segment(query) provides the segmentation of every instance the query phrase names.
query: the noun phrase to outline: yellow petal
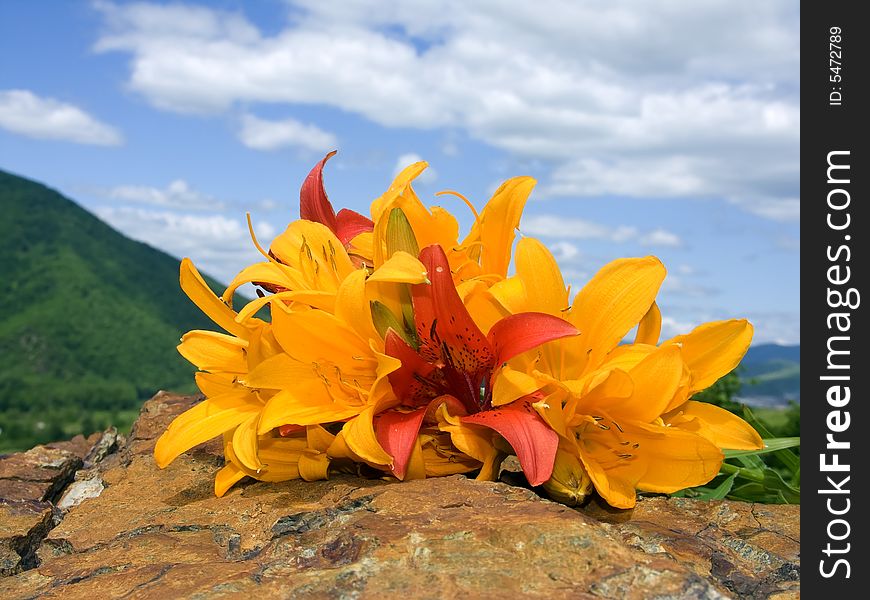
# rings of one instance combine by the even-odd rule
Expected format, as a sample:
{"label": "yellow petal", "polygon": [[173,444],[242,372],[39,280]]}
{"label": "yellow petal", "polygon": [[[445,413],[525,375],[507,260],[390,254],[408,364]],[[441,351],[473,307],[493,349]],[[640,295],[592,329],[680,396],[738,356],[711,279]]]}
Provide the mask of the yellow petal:
{"label": "yellow petal", "polygon": [[589,476],[598,494],[611,506],[615,508],[626,509],[634,508],[636,502],[636,480],[623,477],[617,475],[611,476],[594,455],[584,449],[584,444],[579,444],[579,455],[584,469]]}
{"label": "yellow petal", "polygon": [[319,425],[310,425],[306,427],[306,437],[308,448],[321,452],[326,452],[335,440],[335,436]]}
{"label": "yellow petal", "polygon": [[246,304],[239,312],[236,318],[237,322],[246,322],[265,305],[280,302],[284,305],[293,302],[299,302],[308,306],[329,312],[333,312],[335,308],[336,296],[335,292],[315,290],[300,290],[296,291],[288,291],[272,294],[255,299]]}
{"label": "yellow petal", "polygon": [[541,400],[533,403],[532,406],[541,417],[550,427],[554,431],[559,435],[564,437],[571,434],[567,428],[563,403],[567,394],[563,387],[558,387],[553,391]]}
{"label": "yellow petal", "polygon": [[247,339],[249,334],[248,328],[235,322],[235,312],[215,295],[188,257],[184,258],[180,265],[180,286],[185,293],[194,303],[201,310],[218,325],[229,333],[241,338]]}
{"label": "yellow petal", "polygon": [[568,292],[558,266],[552,254],[540,241],[532,238],[522,238],[517,244],[516,259],[517,277],[522,281],[526,296],[526,302],[524,310],[542,312],[553,315],[564,317],[570,307],[568,301]]}
{"label": "yellow petal", "polygon": [[235,383],[236,378],[234,375],[223,373],[210,373],[202,371],[195,372],[195,379],[198,389],[207,397],[212,397],[238,390],[242,387]]}
{"label": "yellow petal", "polygon": [[511,314],[490,294],[487,284],[480,280],[468,280],[457,285],[457,291],[464,304],[475,323],[483,333],[487,334],[494,324]]}
{"label": "yellow petal", "polygon": [[630,371],[634,367],[651,353],[655,351],[657,347],[652,345],[637,343],[621,345],[608,354],[605,362],[601,365],[600,370],[605,371],[612,368],[619,368],[626,371]]}
{"label": "yellow petal", "polygon": [[425,266],[415,257],[403,251],[397,251],[370,275],[368,280],[374,282],[388,282],[397,283],[420,284],[429,282]]}
{"label": "yellow petal", "polygon": [[404,481],[418,480],[426,478],[426,468],[423,451],[421,445],[419,437],[415,440],[403,480]]}
{"label": "yellow petal", "polygon": [[396,176],[388,189],[388,192],[373,202],[370,209],[373,219],[376,223],[383,218],[386,225],[385,211],[389,202],[395,198],[395,196],[404,193],[413,180],[417,177],[428,167],[428,163],[424,161],[419,161],[407,166]]}
{"label": "yellow petal", "polygon": [[257,414],[262,406],[251,393],[242,397],[236,393],[206,399],[201,403],[178,416],[157,441],[154,452],[155,460],[160,468],[164,468],[182,453],[202,443],[231,430],[250,417]]}
{"label": "yellow petal", "polygon": [[222,296],[223,301],[228,303],[232,301],[233,296],[238,287],[246,283],[258,283],[267,284],[290,290],[306,289],[306,284],[301,273],[291,267],[273,262],[253,263],[238,273],[231,282]]}
{"label": "yellow petal", "polygon": [[305,284],[291,289],[316,289],[324,291],[336,291],[341,281],[355,269],[343,245],[328,227],[320,223],[300,219],[292,222],[283,233],[274,239],[269,249],[280,261],[301,273]]}
{"label": "yellow petal", "polygon": [[561,443],[556,455],[552,474],[549,480],[543,484],[549,496],[566,505],[573,506],[582,502],[591,492],[593,488],[593,484],[577,454],[564,450]]}
{"label": "yellow petal", "polygon": [[639,343],[653,345],[657,344],[661,333],[662,321],[662,316],[659,308],[656,302],[653,302],[646,314],[639,323],[635,339],[635,344]]}
{"label": "yellow petal", "polygon": [[347,276],[340,286],[336,297],[335,316],[341,321],[350,325],[362,340],[381,339],[374,325],[369,301],[366,292],[366,273],[364,269],[359,269]]}
{"label": "yellow petal", "polygon": [[359,413],[362,408],[334,401],[326,392],[322,382],[313,379],[302,382],[292,390],[281,390],[266,403],[260,418],[259,433],[264,434],[277,427],[290,424],[301,425],[308,425],[340,421]]}
{"label": "yellow petal", "polygon": [[683,375],[683,363],[680,349],[675,346],[666,346],[655,350],[628,372],[634,382],[633,394],[628,400],[613,407],[604,407],[605,411],[615,417],[622,416],[645,423],[649,423],[661,416],[676,393]]}
{"label": "yellow petal", "polygon": [[691,394],[707,388],[736,367],[748,349],[753,336],[753,326],[746,319],[735,319],[702,324],[686,335],[678,336],[664,343],[681,343],[684,359],[692,373]]}
{"label": "yellow petal", "polygon": [[313,379],[317,377],[310,363],[303,363],[282,352],[263,361],[259,364],[249,373],[240,378],[241,382],[252,388],[263,389],[275,389],[296,388],[302,379]]}
{"label": "yellow petal", "polygon": [[628,373],[617,368],[602,373],[584,392],[584,386],[574,386],[572,381],[566,382],[569,388],[573,388],[571,397],[564,407],[569,426],[578,426],[585,416],[596,416],[608,408],[617,407],[631,397],[635,388],[634,381]]}
{"label": "yellow petal", "polygon": [[755,429],[750,426],[746,421],[726,410],[712,404],[690,400],[668,415],[664,417],[665,423],[675,427],[696,433],[707,439],[720,448],[736,450],[758,450],[764,448],[764,442]]}
{"label": "yellow petal", "polygon": [[515,276],[500,281],[492,285],[489,290],[494,299],[510,314],[515,314],[527,311],[529,303],[523,280]]}
{"label": "yellow petal", "polygon": [[339,431],[327,450],[327,455],[333,459],[349,459],[358,462],[362,461],[347,445],[344,439],[343,431]]}
{"label": "yellow petal", "polygon": [[436,411],[436,418],[439,424],[439,429],[449,433],[453,445],[461,452],[483,464],[478,479],[483,480],[496,480],[498,473],[498,469],[501,462],[499,458],[500,454],[493,444],[492,439],[492,430],[479,425],[462,423],[460,419],[449,414],[446,404],[441,404]]}
{"label": "yellow petal", "polygon": [[618,259],[603,267],[578,294],[574,301],[568,320],[581,331],[581,335],[576,338],[583,348],[578,357],[583,367],[598,364],[642,318],[648,311],[666,274],[665,268],[657,258],[656,257]]}
{"label": "yellow petal", "polygon": [[219,470],[215,477],[214,485],[215,495],[221,497],[234,485],[246,476],[246,473],[232,462],[228,462],[224,467]]}
{"label": "yellow petal", "polygon": [[[480,468],[480,464],[464,455],[459,453],[448,456],[443,456],[429,445],[423,447],[423,457],[425,469],[425,475],[428,477],[441,477],[466,473]],[[492,480],[492,477],[481,477],[479,474],[475,479],[482,480]],[[487,468],[486,474],[491,473],[493,469]]]}
{"label": "yellow petal", "polygon": [[635,450],[646,459],[646,467],[637,485],[640,490],[662,493],[670,493],[690,487],[706,484],[718,474],[724,456],[719,448],[701,436],[656,425],[645,425],[637,424],[638,430],[646,430],[646,436],[628,429],[627,434],[638,440],[645,449]]}
{"label": "yellow petal", "polygon": [[482,244],[481,263],[484,274],[496,274],[503,277],[507,274],[516,229],[519,225],[524,206],[536,182],[532,177],[513,177],[503,183],[496,191],[481,213],[479,220],[479,238]]}
{"label": "yellow petal", "polygon": [[227,335],[209,331],[194,330],[185,334],[177,348],[180,354],[187,360],[202,370],[213,372],[234,373],[243,373],[247,372],[246,348],[248,344],[245,340]]}
{"label": "yellow petal", "polygon": [[328,470],[330,462],[329,457],[325,454],[304,453],[299,456],[298,469],[301,478],[306,481],[314,481],[328,479]]}
{"label": "yellow petal", "polygon": [[366,231],[355,236],[350,242],[348,249],[348,254],[359,258],[365,264],[370,266],[374,264],[374,236],[372,231]]}
{"label": "yellow petal", "polygon": [[388,465],[394,462],[392,458],[381,446],[377,440],[373,425],[374,405],[362,411],[359,415],[347,421],[342,430],[345,442],[351,451],[366,461],[381,465]]}
{"label": "yellow petal", "polygon": [[252,415],[238,426],[234,432],[232,442],[234,451],[240,463],[247,468],[256,471],[261,469],[262,465],[257,455],[258,449],[257,425],[260,413],[252,414]]}
{"label": "yellow petal", "polygon": [[723,459],[721,450],[701,436],[675,428],[626,420],[621,422],[618,429],[606,418],[598,423],[590,423],[580,430],[580,456],[597,490],[611,505],[626,509],[633,505],[633,488],[655,492],[668,493],[709,482],[718,472]]}
{"label": "yellow petal", "polygon": [[275,337],[284,350],[299,361],[309,363],[329,362],[346,365],[364,370],[370,366],[364,358],[372,358],[370,348],[367,341],[362,339],[349,325],[335,316],[323,311],[315,310],[300,312],[277,309],[273,310],[272,327]]}
{"label": "yellow petal", "polygon": [[270,326],[265,324],[263,326],[252,328],[247,351],[248,372],[252,370],[265,360],[273,356],[282,352],[281,348],[274,336]]}
{"label": "yellow petal", "polygon": [[520,371],[515,370],[508,366],[504,366],[497,372],[493,387],[492,407],[499,406],[510,403],[519,398],[525,396],[534,392],[541,388],[543,384],[533,377]]}

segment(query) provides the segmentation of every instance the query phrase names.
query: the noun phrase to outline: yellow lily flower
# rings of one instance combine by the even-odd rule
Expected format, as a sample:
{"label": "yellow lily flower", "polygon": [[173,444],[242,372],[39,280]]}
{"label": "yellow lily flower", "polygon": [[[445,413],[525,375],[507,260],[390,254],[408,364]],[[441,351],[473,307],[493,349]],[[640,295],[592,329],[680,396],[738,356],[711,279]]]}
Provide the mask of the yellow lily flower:
{"label": "yellow lily flower", "polygon": [[[570,292],[551,253],[538,241],[523,237],[516,246],[516,275],[507,276],[516,229],[535,180],[517,176],[501,185],[480,213],[460,194],[475,216],[471,230],[460,243],[458,221],[442,207],[424,207],[411,185],[427,165],[422,161],[406,167],[371,205],[371,219],[347,209],[335,212],[323,186],[323,169],[332,152],[311,170],[300,192],[300,216],[264,250],[251,232],[252,240],[266,260],[243,269],[218,299],[188,260],[182,262],[180,281],[185,292],[225,333],[195,330],[184,335],[178,351],[200,369],[195,380],[207,399],[175,419],[155,446],[155,457],[161,468],[195,444],[223,435],[226,463],[215,479],[215,494],[221,495],[246,476],[265,481],[326,479],[331,468],[346,470],[361,462],[388,476],[410,479],[476,471],[478,478],[494,479],[505,453],[515,452],[529,481],[565,503],[579,503],[594,489],[614,507],[633,507],[637,490],[668,493],[707,482],[718,473],[725,449],[761,448],[759,435],[741,419],[722,409],[690,399],[738,365],[752,338],[752,327],[745,319],[707,323],[688,333],[660,343],[662,315],[654,300],[667,272],[656,257],[618,259],[604,266],[570,303]],[[240,284],[252,283],[269,292],[235,312],[231,301]],[[272,317],[268,323],[253,316],[266,306]],[[635,342],[624,343],[625,336],[636,326]]]}
{"label": "yellow lily flower", "polygon": [[[722,449],[757,449],[763,447],[759,436],[744,420],[722,409],[687,399],[710,385],[738,365],[751,340],[752,326],[741,320],[704,324],[691,333],[657,345],[662,317],[654,300],[666,271],[655,257],[616,260],[602,268],[568,306],[568,292],[552,254],[538,241],[524,237],[517,246],[517,277],[511,285],[493,286],[492,295],[507,311],[532,310],[563,316],[582,332],[580,336],[550,342],[514,361],[504,386],[527,393],[534,389],[561,388],[566,395],[564,402],[536,403],[535,408],[562,438],[554,469],[557,480],[549,485],[560,496],[584,497],[589,480],[612,506],[633,507],[635,489],[668,492],[705,483],[717,474],[723,458]],[[619,346],[621,339],[637,325],[637,343]],[[580,464],[589,477],[570,477]],[[564,484],[566,479],[576,482],[572,489]]]}

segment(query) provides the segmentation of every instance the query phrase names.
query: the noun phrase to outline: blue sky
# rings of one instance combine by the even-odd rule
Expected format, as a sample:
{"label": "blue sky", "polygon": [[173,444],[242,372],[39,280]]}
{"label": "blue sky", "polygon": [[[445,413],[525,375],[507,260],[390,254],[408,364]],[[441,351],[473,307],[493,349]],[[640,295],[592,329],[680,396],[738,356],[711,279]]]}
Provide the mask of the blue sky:
{"label": "blue sky", "polygon": [[539,182],[520,225],[523,234],[539,237],[553,249],[575,289],[613,257],[656,254],[670,270],[660,297],[667,336],[708,320],[746,316],[756,325],[756,342],[799,343],[799,14],[795,2],[603,2],[286,2],[277,0],[198,2],[36,2],[7,0],[0,4],[0,168],[44,182],[68,195],[123,232],[179,257],[188,255],[204,270],[225,281],[244,265],[258,259],[247,236],[243,215],[249,210],[264,242],[298,215],[298,188],[309,169],[328,149],[340,150],[325,172],[332,202],[363,212],[387,186],[399,166],[423,158],[431,169],[416,188],[426,203],[446,205],[469,224],[466,209],[456,200],[433,198],[439,189],[458,189],[480,207],[504,178],[532,174]]}

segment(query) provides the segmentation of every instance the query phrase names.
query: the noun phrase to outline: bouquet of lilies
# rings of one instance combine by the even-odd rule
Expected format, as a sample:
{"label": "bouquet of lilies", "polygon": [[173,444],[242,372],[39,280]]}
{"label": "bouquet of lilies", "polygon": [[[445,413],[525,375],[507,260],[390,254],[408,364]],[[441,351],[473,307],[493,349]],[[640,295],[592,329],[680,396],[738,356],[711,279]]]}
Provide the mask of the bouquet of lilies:
{"label": "bouquet of lilies", "polygon": [[[215,474],[215,493],[220,497],[246,476],[262,481],[319,480],[338,472],[365,473],[402,480],[467,473],[486,480],[496,479],[506,456],[515,455],[528,482],[562,502],[575,505],[595,490],[613,507],[634,507],[637,490],[668,493],[707,483],[718,474],[725,449],[756,450],[764,446],[757,432],[742,419],[716,406],[690,399],[736,367],[749,346],[754,328],[745,319],[705,323],[689,333],[660,342],[662,318],[655,299],[667,271],[656,257],[618,259],[604,266],[573,298],[549,249],[535,238],[523,237],[513,246],[523,209],[536,180],[518,176],[503,183],[480,213],[458,192],[475,216],[470,232],[461,240],[457,219],[442,207],[426,207],[412,189],[412,182],[427,166],[424,161],[409,165],[371,205],[371,218],[347,209],[335,212],[324,190],[322,171],[332,152],[314,167],[302,185],[300,217],[264,249],[250,233],[264,260],[244,268],[218,298],[188,258],[181,262],[180,284],[187,296],[226,333],[196,330],[185,334],[177,350],[199,369],[195,381],[206,399],[175,419],[158,441],[154,453],[161,469],[193,446],[222,435],[226,465]],[[256,285],[259,297],[237,310],[232,303],[237,288],[247,282]],[[636,327],[633,343],[625,338]]]}

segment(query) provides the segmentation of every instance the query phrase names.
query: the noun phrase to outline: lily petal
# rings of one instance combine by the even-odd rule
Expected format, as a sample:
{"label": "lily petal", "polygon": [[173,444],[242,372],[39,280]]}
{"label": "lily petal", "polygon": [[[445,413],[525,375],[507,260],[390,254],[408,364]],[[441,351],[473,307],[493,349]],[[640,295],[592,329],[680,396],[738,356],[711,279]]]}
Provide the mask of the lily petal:
{"label": "lily petal", "polygon": [[329,457],[323,453],[311,453],[305,452],[299,455],[298,467],[299,475],[304,481],[315,481],[328,479],[328,470],[330,462]]}
{"label": "lily petal", "polygon": [[391,470],[396,477],[402,481],[405,477],[406,471],[414,446],[417,442],[417,436],[428,408],[424,407],[408,412],[401,412],[397,410],[386,411],[378,416],[375,427],[376,435],[381,447],[392,456]]}
{"label": "lily petal", "polygon": [[479,235],[482,246],[481,263],[484,273],[505,276],[510,263],[511,251],[517,228],[526,202],[537,181],[529,176],[511,178],[503,183],[496,191],[481,213],[479,220]]}
{"label": "lily petal", "polygon": [[496,372],[494,378],[492,399],[491,403],[493,407],[508,404],[520,398],[527,396],[541,388],[543,384],[533,377],[521,371],[513,369],[509,366],[504,366]]}
{"label": "lily petal", "polygon": [[178,351],[184,358],[204,371],[241,374],[247,372],[246,349],[248,343],[242,339],[211,331],[195,330],[185,334],[177,347]]}
{"label": "lily petal", "polygon": [[300,191],[300,218],[324,224],[335,234],[338,230],[336,216],[332,205],[327,196],[323,183],[322,171],[327,161],[336,154],[336,151],[331,151],[313,167],[304,181]]}
{"label": "lily petal", "polygon": [[653,302],[650,308],[638,324],[638,328],[635,339],[635,344],[639,343],[653,345],[657,344],[661,333],[662,321],[662,314],[656,302]]}
{"label": "lily petal", "polygon": [[690,400],[674,411],[663,417],[665,423],[681,429],[693,432],[707,439],[720,448],[736,450],[759,450],[764,448],[764,443],[758,432],[744,420],[730,412],[712,404]]}
{"label": "lily petal", "polygon": [[256,413],[251,416],[236,427],[232,441],[235,454],[241,464],[247,468],[256,471],[263,467],[258,457],[258,445],[257,427],[260,414]]}
{"label": "lily petal", "polygon": [[252,394],[240,395],[236,393],[207,399],[177,417],[157,441],[154,452],[156,463],[161,468],[165,468],[178,456],[191,448],[231,430],[252,416],[258,414],[263,405]]}
{"label": "lily petal", "polygon": [[535,486],[543,484],[551,475],[558,446],[558,435],[548,426],[527,401],[520,400],[504,406],[463,417],[462,422],[488,427],[499,433],[511,446],[519,459],[523,472],[531,485]]}
{"label": "lily petal", "polygon": [[264,360],[260,363],[249,373],[242,378],[242,382],[251,388],[264,389],[273,389],[278,390],[297,387],[300,381],[307,379],[314,379],[316,376],[310,363],[303,363],[282,352]]}
{"label": "lily petal", "polygon": [[218,325],[231,334],[244,339],[249,338],[250,330],[245,326],[235,322],[235,312],[218,297],[210,288],[189,258],[183,258],[180,264],[180,286],[193,303]]}
{"label": "lily petal", "polygon": [[344,441],[351,451],[366,461],[379,465],[390,465],[394,459],[381,447],[374,429],[373,420],[375,406],[370,406],[361,412],[358,416],[347,421],[342,430]]}
{"label": "lily petal", "polygon": [[568,320],[584,333],[580,340],[583,350],[578,357],[584,365],[595,365],[620,342],[623,337],[636,325],[648,311],[666,274],[665,268],[657,258],[650,256],[645,258],[617,259],[604,266],[578,294],[574,301]]}
{"label": "lily petal", "polygon": [[249,265],[240,271],[230,283],[222,296],[223,302],[230,303],[237,288],[246,283],[253,283],[257,285],[263,285],[272,290],[293,290],[306,289],[307,285],[301,273],[291,267],[273,262],[260,262]]}
{"label": "lily petal", "polygon": [[232,462],[227,462],[224,467],[219,470],[215,477],[214,486],[215,496],[221,497],[234,485],[248,475]]}
{"label": "lily petal", "polygon": [[684,359],[692,373],[691,394],[705,389],[735,368],[748,350],[753,336],[753,327],[745,318],[705,323],[699,326],[688,334],[675,337],[664,344],[682,344]]}
{"label": "lily petal", "polygon": [[441,356],[442,349],[446,347],[453,364],[458,370],[471,375],[472,379],[479,380],[483,372],[489,368],[494,358],[491,352],[489,342],[477,326],[459,297],[451,275],[448,260],[441,246],[434,245],[423,248],[420,257],[432,283],[412,286],[413,303],[418,337],[421,342],[421,352],[429,352],[433,356]]}
{"label": "lily petal", "polygon": [[517,279],[522,282],[525,293],[525,310],[542,312],[553,315],[561,315],[566,313],[570,307],[568,299],[568,292],[560,270],[551,252],[537,239],[525,237],[517,243],[516,257]]}
{"label": "lily petal", "polygon": [[424,284],[429,282],[426,267],[415,257],[403,251],[397,251],[369,276],[368,281],[373,282],[386,282],[416,284]]}
{"label": "lily petal", "polygon": [[547,342],[562,338],[579,335],[580,333],[575,327],[563,319],[544,313],[527,312],[509,316],[496,323],[491,329],[487,337],[495,353],[495,364],[501,364],[522,353]]}
{"label": "lily petal", "polygon": [[348,405],[343,403],[334,401],[327,393],[322,382],[316,379],[307,379],[296,385],[294,390],[282,390],[269,399],[262,411],[258,430],[259,434],[264,434],[277,427],[290,424],[297,425],[309,425],[341,421],[359,414],[361,407]]}
{"label": "lily petal", "polygon": [[347,247],[350,245],[351,241],[359,235],[373,230],[374,224],[372,220],[357,212],[344,208],[339,211],[336,216],[336,234],[340,241]]}

